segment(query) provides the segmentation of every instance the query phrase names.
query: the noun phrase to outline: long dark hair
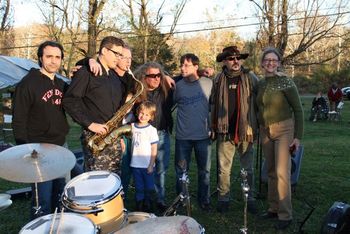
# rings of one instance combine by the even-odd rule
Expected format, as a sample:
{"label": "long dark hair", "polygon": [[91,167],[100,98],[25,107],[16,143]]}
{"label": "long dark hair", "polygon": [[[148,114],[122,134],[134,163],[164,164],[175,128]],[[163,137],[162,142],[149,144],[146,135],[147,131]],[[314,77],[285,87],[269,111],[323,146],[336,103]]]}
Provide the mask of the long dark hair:
{"label": "long dark hair", "polygon": [[148,92],[147,88],[147,84],[145,80],[148,69],[152,68],[157,69],[159,70],[161,74],[160,83],[160,87],[161,91],[164,95],[165,99],[168,95],[168,90],[167,86],[165,82],[165,75],[163,67],[159,63],[155,62],[148,62],[138,67],[135,71],[135,77],[141,81],[145,87],[143,92],[140,96],[139,101],[143,101],[147,100],[147,92]]}

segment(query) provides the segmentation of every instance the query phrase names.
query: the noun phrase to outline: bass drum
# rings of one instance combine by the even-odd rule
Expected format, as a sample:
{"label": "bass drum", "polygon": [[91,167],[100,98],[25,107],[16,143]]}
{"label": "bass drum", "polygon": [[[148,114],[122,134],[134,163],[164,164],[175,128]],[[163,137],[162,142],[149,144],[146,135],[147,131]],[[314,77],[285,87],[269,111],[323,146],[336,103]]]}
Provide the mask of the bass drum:
{"label": "bass drum", "polygon": [[83,216],[73,213],[60,213],[55,215],[51,214],[40,217],[32,221],[24,226],[19,233],[22,234],[42,234],[47,233],[80,234],[82,233],[87,234],[95,234],[99,233],[97,228],[91,220]]}
{"label": "bass drum", "polygon": [[143,233],[162,234],[166,233],[167,234],[177,234],[181,233],[192,234],[204,234],[205,232],[204,228],[195,220],[193,218],[186,216],[170,216],[166,217],[160,217],[148,218],[141,222],[137,222],[133,224],[130,224],[123,228],[117,231],[115,234],[138,234]]}
{"label": "bass drum", "polygon": [[323,222],[321,229],[321,234],[349,234],[350,232],[350,205],[346,204],[342,202],[334,202],[334,203],[327,213]]}
{"label": "bass drum", "polygon": [[82,214],[88,218],[99,227],[102,234],[114,232],[122,227],[125,222],[126,217],[124,213],[124,208],[122,196],[121,197],[122,191],[121,181],[118,175],[114,173],[106,171],[92,171],[81,174],[67,183],[62,194],[62,200],[63,206],[72,212]]}
{"label": "bass drum", "polygon": [[144,221],[150,218],[154,218],[156,217],[155,215],[151,213],[139,212],[130,212],[129,214],[128,212],[126,226],[132,224],[133,224]]}

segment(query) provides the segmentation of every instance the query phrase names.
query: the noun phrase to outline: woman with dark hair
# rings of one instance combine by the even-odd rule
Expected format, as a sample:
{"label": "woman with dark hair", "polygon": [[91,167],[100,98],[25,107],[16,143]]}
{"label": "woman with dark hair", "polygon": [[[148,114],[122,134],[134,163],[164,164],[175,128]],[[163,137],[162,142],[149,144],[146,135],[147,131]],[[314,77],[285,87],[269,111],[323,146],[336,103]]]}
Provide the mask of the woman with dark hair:
{"label": "woman with dark hair", "polygon": [[[163,68],[159,63],[153,62],[149,62],[139,66],[135,72],[136,78],[140,80],[144,85],[144,91],[137,102],[140,103],[146,100],[151,101],[156,104],[157,112],[154,119],[151,123],[157,130],[159,138],[158,151],[156,159],[155,180],[155,186],[157,194],[157,206],[160,211],[164,211],[166,209],[165,200],[165,175],[169,165],[170,155],[170,136],[173,125],[173,120],[171,115],[172,99],[172,90],[168,88],[169,86],[166,82],[166,76]],[[135,107],[139,106],[135,103]]]}
{"label": "woman with dark hair", "polygon": [[263,79],[259,80],[257,99],[259,121],[263,152],[267,163],[268,171],[268,201],[269,207],[267,212],[262,215],[262,218],[278,218],[275,228],[279,230],[287,228],[290,224],[292,220],[291,185],[291,154],[299,147],[301,138],[303,134],[303,110],[297,88],[292,79],[288,78],[284,73],[280,72],[281,64],[281,56],[277,49],[273,48],[266,48],[263,53],[261,62],[261,66],[265,74]]}

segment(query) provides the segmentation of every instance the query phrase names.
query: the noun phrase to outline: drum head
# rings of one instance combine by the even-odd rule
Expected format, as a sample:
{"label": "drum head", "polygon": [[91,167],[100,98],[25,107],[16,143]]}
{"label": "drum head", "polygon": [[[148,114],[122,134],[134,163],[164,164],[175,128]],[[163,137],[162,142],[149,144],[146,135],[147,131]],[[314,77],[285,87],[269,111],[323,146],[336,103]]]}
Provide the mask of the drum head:
{"label": "drum head", "polygon": [[79,206],[88,207],[92,205],[98,205],[104,203],[113,198],[117,196],[120,192],[122,188],[120,179],[118,175],[114,173],[106,171],[90,171],[82,174],[69,181],[65,187],[63,197],[67,200]]}
{"label": "drum head", "polygon": [[96,234],[97,230],[93,222],[89,219],[83,216],[77,214],[71,213],[63,213],[63,215],[57,214],[54,220],[53,219],[54,215],[52,214],[40,217],[32,221],[26,225],[21,229],[20,234],[33,234],[54,233],[79,234],[83,233],[90,234]]}

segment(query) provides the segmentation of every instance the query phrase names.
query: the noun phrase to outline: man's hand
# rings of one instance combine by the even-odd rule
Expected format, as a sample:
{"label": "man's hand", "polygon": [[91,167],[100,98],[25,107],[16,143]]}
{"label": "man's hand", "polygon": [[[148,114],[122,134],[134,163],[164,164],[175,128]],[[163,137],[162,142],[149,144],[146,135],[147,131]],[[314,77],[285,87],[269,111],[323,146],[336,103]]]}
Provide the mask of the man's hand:
{"label": "man's hand", "polygon": [[88,128],[89,130],[100,135],[102,135],[106,134],[108,130],[108,126],[104,124],[92,123],[88,126]]}
{"label": "man's hand", "polygon": [[175,82],[170,76],[166,75],[164,76],[165,80],[165,81],[167,85],[167,87],[174,89],[175,89]]}
{"label": "man's hand", "polygon": [[216,135],[215,131],[211,130],[209,136],[212,141],[215,141],[217,139],[217,135]]}
{"label": "man's hand", "polygon": [[149,174],[153,173],[153,165],[149,165],[147,169],[147,173]]}
{"label": "man's hand", "polygon": [[100,75],[101,77],[102,73],[102,68],[101,66],[95,59],[91,58],[90,57],[89,62],[90,71],[96,76]]}
{"label": "man's hand", "polygon": [[126,147],[123,137],[122,139],[121,137],[120,141],[122,153],[125,153]]}
{"label": "man's hand", "polygon": [[78,71],[82,66],[78,65],[79,66],[76,66],[72,68],[71,69],[70,73],[69,74],[70,79],[74,74],[74,73]]}

